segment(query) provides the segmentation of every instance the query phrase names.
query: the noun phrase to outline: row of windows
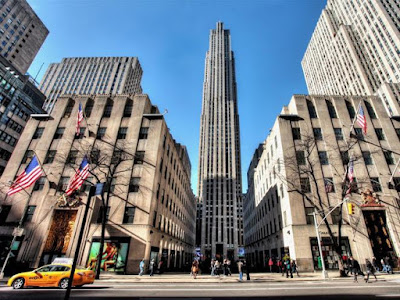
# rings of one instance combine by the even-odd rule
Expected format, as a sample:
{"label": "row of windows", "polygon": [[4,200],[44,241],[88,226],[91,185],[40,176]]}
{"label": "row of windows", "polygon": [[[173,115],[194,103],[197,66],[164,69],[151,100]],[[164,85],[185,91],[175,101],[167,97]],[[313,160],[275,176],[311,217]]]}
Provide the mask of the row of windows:
{"label": "row of windows", "polygon": [[16,142],[17,144],[17,139],[16,139],[10,135],[5,132],[1,130],[0,131],[0,140],[3,141],[11,146],[15,146]]}
{"label": "row of windows", "polygon": [[[125,224],[133,224],[134,222],[135,213],[136,207],[125,207],[124,215],[123,218],[122,223]],[[100,206],[96,223],[100,224],[103,222],[104,212],[104,206]],[[107,208],[105,212],[106,214],[106,220],[110,219],[109,218],[110,206],[107,206]]]}
{"label": "row of windows", "polygon": [[[129,99],[128,99],[126,103],[124,108],[123,117],[131,117],[133,108],[133,101]],[[108,100],[104,109],[102,117],[105,118],[110,118],[113,107],[113,102],[112,100]],[[64,112],[63,118],[69,118],[71,115],[75,103],[73,100],[69,100],[68,104]],[[84,110],[84,114],[88,119],[90,117],[94,106],[94,102],[92,101],[88,101]]]}

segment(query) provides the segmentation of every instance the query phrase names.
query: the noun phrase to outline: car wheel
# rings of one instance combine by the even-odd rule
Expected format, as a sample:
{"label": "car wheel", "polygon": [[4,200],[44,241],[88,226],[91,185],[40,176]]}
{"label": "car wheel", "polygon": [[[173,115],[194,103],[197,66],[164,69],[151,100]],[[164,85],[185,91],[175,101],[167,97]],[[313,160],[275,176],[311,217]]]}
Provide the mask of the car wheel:
{"label": "car wheel", "polygon": [[62,289],[66,289],[68,286],[69,278],[63,278],[59,283],[59,287]]}
{"label": "car wheel", "polygon": [[24,278],[18,278],[14,280],[12,284],[13,289],[22,289],[24,286],[25,281]]}

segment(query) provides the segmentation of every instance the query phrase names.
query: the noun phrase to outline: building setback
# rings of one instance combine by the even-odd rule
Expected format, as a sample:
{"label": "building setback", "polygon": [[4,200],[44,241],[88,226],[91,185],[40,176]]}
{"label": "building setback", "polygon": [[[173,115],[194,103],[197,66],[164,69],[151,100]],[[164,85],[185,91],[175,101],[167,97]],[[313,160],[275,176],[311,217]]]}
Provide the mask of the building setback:
{"label": "building setback", "polygon": [[[92,97],[78,96],[74,97],[64,96],[59,98],[51,117],[39,116],[30,119],[2,177],[3,195],[0,201],[1,213],[0,239],[4,245],[11,242],[14,225],[24,216],[23,233],[13,246],[14,262],[9,264],[15,266],[26,261],[31,268],[51,262],[55,257],[63,256],[72,257],[76,247],[78,231],[81,226],[84,205],[71,205],[66,208],[62,194],[85,153],[93,163],[94,157],[105,157],[95,170],[92,163],[91,168],[95,175],[90,174],[79,195],[66,200],[85,203],[89,186],[94,183],[107,181],[104,172],[124,154],[126,158],[118,167],[118,171],[110,182],[111,198],[107,209],[108,221],[106,225],[104,250],[107,254],[117,250],[118,255],[112,257],[112,262],[102,262],[102,270],[119,273],[133,274],[139,272],[139,262],[143,258],[148,262],[153,258],[158,262],[162,259],[165,269],[180,269],[186,263],[191,263],[194,248],[196,201],[190,186],[191,167],[186,148],[173,139],[163,117],[146,95],[132,95],[104,96],[99,95]],[[97,198],[92,201],[78,263],[93,268],[96,262],[101,231],[102,202]],[[25,167],[35,152],[47,177],[40,178],[35,185],[12,196],[6,196],[7,186]],[[79,102],[83,107],[86,117],[81,124],[80,134],[75,136],[75,128]],[[25,205],[29,206],[23,216]]]}
{"label": "building setback", "polygon": [[[342,201],[342,182],[349,156],[346,152],[348,143],[353,146],[349,152],[354,159],[354,185],[348,201],[355,205],[355,215],[349,215],[347,205],[343,206],[342,245],[342,255],[347,256],[353,255],[362,265],[374,256],[379,260],[387,256],[391,257],[395,262],[400,253],[399,218],[399,204],[400,178],[395,168],[400,158],[396,152],[400,147],[400,123],[392,119],[385,108],[385,104],[378,96],[336,96],[294,95],[288,106],[285,106],[265,141],[256,151],[248,171],[249,184],[244,203],[244,225],[246,253],[251,263],[261,267],[267,267],[269,258],[277,259],[288,253],[296,261],[301,270],[317,270],[321,268],[318,262],[319,253],[313,216],[314,208],[304,195],[313,200],[319,192],[326,212]],[[325,225],[319,228],[322,236],[322,249],[327,269],[337,269],[339,264]],[[353,131],[359,138],[358,142],[355,138],[350,139],[350,128],[356,113],[356,108],[361,102],[367,121],[367,134],[363,136],[357,122]],[[310,157],[317,183],[315,186],[311,177],[301,170],[309,165],[305,160],[304,145],[310,141],[313,148]],[[338,226],[338,210],[334,210],[327,220],[336,236]],[[392,183],[397,190],[389,188],[389,179],[394,176]],[[302,190],[303,194],[295,191],[293,183],[297,184],[297,188]],[[379,205],[369,200],[379,199]],[[373,191],[372,197],[363,198],[362,194],[369,196]]]}
{"label": "building setback", "polygon": [[0,56],[0,177],[3,172],[12,153],[31,114],[43,113],[42,107],[45,97],[37,88],[32,79],[28,76],[20,73],[4,58]]}
{"label": "building setback", "polygon": [[141,94],[142,90],[141,85],[142,69],[137,57],[78,57],[76,58],[63,58],[61,63],[54,63],[50,64],[44,75],[40,84],[40,89],[47,97],[44,108],[47,112],[51,112],[57,100],[60,95],[94,95],[105,94],[109,95],[122,94]]}
{"label": "building setback", "polygon": [[234,55],[231,49],[231,42],[230,31],[223,28],[223,23],[218,21],[216,29],[211,30],[210,35],[209,49],[206,55],[200,134],[198,190],[201,213],[197,214],[201,218],[201,248],[201,252],[206,259],[224,257],[237,258],[239,247],[243,246],[242,234],[241,164],[240,149],[239,115],[238,116]]}
{"label": "building setback", "polygon": [[45,40],[49,32],[46,27],[27,2],[26,0],[0,0],[0,54],[12,64],[16,70],[23,74],[26,73],[32,62]]}
{"label": "building setback", "polygon": [[322,12],[302,61],[302,65],[309,94],[332,95],[380,95],[385,101],[386,108],[389,112],[397,106],[384,99],[393,95],[398,103],[400,99],[400,2],[393,0],[360,1],[352,0],[328,0],[326,7]]}

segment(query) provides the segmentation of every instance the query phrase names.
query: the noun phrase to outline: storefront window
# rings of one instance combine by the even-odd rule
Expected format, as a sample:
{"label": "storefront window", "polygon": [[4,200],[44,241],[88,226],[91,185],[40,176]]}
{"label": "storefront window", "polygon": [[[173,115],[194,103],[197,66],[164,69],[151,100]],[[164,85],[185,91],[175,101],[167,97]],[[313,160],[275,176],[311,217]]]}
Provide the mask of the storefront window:
{"label": "storefront window", "polygon": [[[338,257],[336,253],[333,248],[333,244],[330,238],[322,238],[321,245],[322,250],[326,269],[339,269],[338,262]],[[321,270],[322,266],[319,253],[317,238],[310,238],[311,248],[313,257],[314,267],[315,270]],[[348,238],[342,238],[341,248],[342,252],[342,256],[349,257],[351,256],[351,253]]]}
{"label": "storefront window", "polygon": [[[120,273],[125,273],[129,243],[128,241],[123,241],[119,239],[114,240],[106,240],[104,244],[101,263],[101,271]],[[96,267],[97,259],[100,247],[100,241],[93,241],[91,247],[88,260],[87,267],[95,271]]]}

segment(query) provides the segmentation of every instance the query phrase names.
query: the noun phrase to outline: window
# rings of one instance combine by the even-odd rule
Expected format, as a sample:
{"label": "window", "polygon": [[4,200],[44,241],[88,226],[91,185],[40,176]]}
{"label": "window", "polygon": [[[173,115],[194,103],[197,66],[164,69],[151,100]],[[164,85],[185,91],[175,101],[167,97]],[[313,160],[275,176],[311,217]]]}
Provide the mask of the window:
{"label": "window", "polygon": [[98,129],[96,138],[98,139],[102,139],[105,135],[106,129],[106,127],[99,127],[99,129]]}
{"label": "window", "polygon": [[385,136],[382,128],[375,128],[375,131],[377,135],[379,141],[380,140],[385,140]]}
{"label": "window", "polygon": [[300,165],[305,165],[305,158],[304,151],[296,151],[296,156],[297,164]]}
{"label": "window", "polygon": [[334,130],[335,136],[337,140],[343,140],[343,133],[341,128],[334,128]]}
{"label": "window", "polygon": [[394,163],[394,161],[393,156],[391,151],[383,151],[384,153],[385,159],[387,164],[389,165],[393,165]]}
{"label": "window", "polygon": [[137,151],[135,155],[134,163],[137,164],[143,164],[145,153],[145,151]]}
{"label": "window", "polygon": [[382,192],[382,189],[381,184],[379,178],[380,177],[371,177],[370,179],[372,188],[374,192]]}
{"label": "window", "polygon": [[58,184],[57,191],[61,192],[66,190],[69,182],[70,177],[66,177],[64,176],[60,178],[60,180]]}
{"label": "window", "polygon": [[396,191],[400,192],[400,177],[393,177],[394,189],[395,187]]}
{"label": "window", "polygon": [[400,128],[396,128],[395,130],[398,137],[400,140]]}
{"label": "window", "polygon": [[33,186],[33,191],[38,191],[43,190],[45,182],[45,177],[40,177],[35,183],[34,188]]}
{"label": "window", "polygon": [[362,155],[365,163],[367,165],[373,165],[373,163],[370,151],[362,151]]}
{"label": "window", "polygon": [[55,150],[49,150],[46,155],[44,162],[44,164],[54,163],[53,162],[57,151]]}
{"label": "window", "polygon": [[84,136],[86,129],[86,127],[81,127],[79,128],[79,132],[78,136],[76,133],[75,135],[75,139],[82,139]]}
{"label": "window", "polygon": [[333,180],[333,178],[324,178],[324,184],[326,193],[333,193],[335,192],[335,188]]}
{"label": "window", "polygon": [[369,115],[371,119],[376,119],[376,115],[373,108],[369,102],[365,101],[364,102],[364,103],[367,109]]}
{"label": "window", "polygon": [[330,117],[331,118],[337,118],[337,116],[336,111],[334,106],[330,100],[326,100],[326,102],[328,110]]}
{"label": "window", "polygon": [[305,211],[306,219],[307,224],[314,224],[314,218],[313,214],[314,210],[313,208],[305,207]]}
{"label": "window", "polygon": [[140,128],[139,139],[147,139],[148,135],[148,133],[149,127],[142,127]]}
{"label": "window", "polygon": [[314,105],[310,100],[305,100],[307,101],[307,105],[310,116],[310,118],[318,118],[317,115]]}
{"label": "window", "polygon": [[131,117],[132,112],[133,108],[133,101],[128,99],[125,105],[124,110],[123,117]]}
{"label": "window", "polygon": [[69,118],[73,109],[74,105],[74,101],[70,100],[69,100],[68,104],[64,112],[64,113],[63,117],[68,118]]}
{"label": "window", "polygon": [[112,178],[111,180],[109,192],[112,193],[114,193],[116,184],[116,178]]}
{"label": "window", "polygon": [[129,192],[138,192],[139,190],[139,185],[140,177],[133,177],[130,179],[129,188]]}
{"label": "window", "polygon": [[34,213],[36,208],[36,206],[31,205],[33,206],[28,206],[28,208],[24,217],[24,223],[27,222],[31,222],[31,221],[33,218]]}
{"label": "window", "polygon": [[301,137],[300,128],[292,128],[293,141],[294,140],[301,140]]}
{"label": "window", "polygon": [[319,151],[318,153],[321,165],[327,165],[329,164],[328,155],[327,157],[327,152],[325,151]]}
{"label": "window", "polygon": [[350,118],[350,119],[354,119],[356,114],[355,113],[354,107],[353,106],[350,102],[346,100],[345,102]]}
{"label": "window", "polygon": [[65,129],[66,128],[59,127],[61,128],[57,128],[56,132],[55,132],[53,140],[54,139],[61,139],[64,133]]}
{"label": "window", "polygon": [[[97,219],[97,223],[100,224],[102,223],[103,219],[104,210],[104,206],[100,206],[98,215]],[[106,214],[106,221],[108,220],[109,216],[110,206],[107,206],[107,208],[105,212]]]}
{"label": "window", "polygon": [[311,188],[309,178],[300,178],[300,182],[301,188],[302,193],[309,193],[311,192]]}
{"label": "window", "polygon": [[320,140],[324,139],[322,137],[322,132],[321,128],[313,128],[313,132],[315,140]]}
{"label": "window", "polygon": [[331,214],[332,220],[332,224],[337,225],[339,224],[341,219],[340,212],[340,208],[338,207],[334,209]]}
{"label": "window", "polygon": [[354,128],[356,136],[356,137],[358,140],[362,140],[362,141],[364,140],[364,136],[362,130],[362,128]]}
{"label": "window", "polygon": [[125,139],[126,137],[127,131],[127,127],[121,127],[118,132],[117,139]]}
{"label": "window", "polygon": [[107,118],[111,116],[111,112],[112,112],[113,105],[112,101],[108,100],[103,113],[103,118]]}
{"label": "window", "polygon": [[123,223],[128,224],[128,223],[131,224],[134,222],[135,208],[136,207],[126,207],[125,210],[123,221]]}
{"label": "window", "polygon": [[101,157],[100,156],[100,150],[98,149],[93,149],[90,153],[90,162],[93,163],[98,163]]}
{"label": "window", "polygon": [[90,188],[92,185],[93,178],[94,177],[91,176],[87,177],[84,181],[80,190],[83,192],[89,192]]}
{"label": "window", "polygon": [[93,109],[94,104],[92,100],[88,100],[88,101],[85,108],[85,115],[88,119],[90,117]]}
{"label": "window", "polygon": [[343,163],[343,165],[347,165],[349,162],[349,155],[348,151],[340,151],[341,158]]}
{"label": "window", "polygon": [[67,161],[66,163],[69,164],[75,164],[78,153],[78,151],[76,150],[71,150],[68,156]]}
{"label": "window", "polygon": [[31,160],[34,155],[34,152],[32,150],[28,150],[26,151],[21,163],[24,164]]}
{"label": "window", "polygon": [[35,132],[32,138],[33,139],[38,139],[42,137],[44,131],[44,127],[38,127]]}
{"label": "window", "polygon": [[11,205],[2,205],[0,211],[0,226],[5,224],[6,222],[6,220],[8,216],[11,209]]}

